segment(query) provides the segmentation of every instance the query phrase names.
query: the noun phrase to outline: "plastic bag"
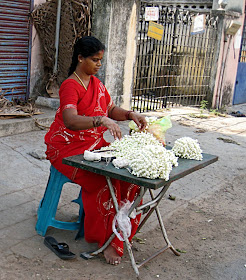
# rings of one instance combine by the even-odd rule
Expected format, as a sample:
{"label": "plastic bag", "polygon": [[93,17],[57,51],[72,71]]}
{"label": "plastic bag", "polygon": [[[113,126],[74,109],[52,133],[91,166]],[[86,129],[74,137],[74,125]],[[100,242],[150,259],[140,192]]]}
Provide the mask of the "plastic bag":
{"label": "plastic bag", "polygon": [[168,129],[172,127],[172,124],[169,116],[167,116],[157,120],[148,126],[147,131],[148,132],[152,134],[165,146],[165,134],[167,130]]}
{"label": "plastic bag", "polygon": [[[130,237],[131,233],[132,226],[131,224],[130,217],[135,219],[136,215],[134,212],[128,217],[128,213],[130,208],[132,204],[133,203],[127,200],[126,202],[121,202],[121,206],[119,211],[115,216],[113,220],[112,227],[112,229],[113,231],[120,241],[124,241],[124,239],[122,236],[122,232],[124,232],[127,237]],[[120,232],[117,231],[117,225],[119,228]]]}
{"label": "plastic bag", "polygon": [[[172,124],[169,116],[166,116],[158,119],[155,117],[146,117],[147,125],[148,123],[147,127],[144,132],[148,132],[152,134],[165,146],[165,134],[167,130],[168,129],[172,127]],[[130,129],[138,132],[139,130],[137,126],[134,121],[130,121],[129,124]]]}

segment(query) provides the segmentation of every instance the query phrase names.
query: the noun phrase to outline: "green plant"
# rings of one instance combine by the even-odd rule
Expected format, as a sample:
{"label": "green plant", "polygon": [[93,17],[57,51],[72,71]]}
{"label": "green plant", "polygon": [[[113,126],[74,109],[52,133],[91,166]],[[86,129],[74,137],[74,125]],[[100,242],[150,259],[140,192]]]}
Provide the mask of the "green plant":
{"label": "green plant", "polygon": [[212,114],[216,116],[224,117],[227,115],[225,114],[224,114],[222,110],[224,109],[221,109],[220,111],[217,109],[210,109],[210,114]]}
{"label": "green plant", "polygon": [[215,114],[213,115],[218,115],[219,114],[218,109],[210,109],[210,113]]}
{"label": "green plant", "polygon": [[203,114],[204,110],[207,110],[208,101],[206,100],[202,100],[201,103],[200,107],[201,111],[201,114]]}

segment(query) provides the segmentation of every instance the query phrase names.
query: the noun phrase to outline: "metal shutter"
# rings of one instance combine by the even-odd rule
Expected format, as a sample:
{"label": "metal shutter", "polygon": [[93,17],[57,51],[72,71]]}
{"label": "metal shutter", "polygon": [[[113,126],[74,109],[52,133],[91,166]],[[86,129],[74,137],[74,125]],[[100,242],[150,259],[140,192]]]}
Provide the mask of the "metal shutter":
{"label": "metal shutter", "polygon": [[16,99],[26,99],[29,94],[29,66],[30,52],[29,48],[30,34],[29,30],[30,26],[29,21],[29,14],[31,7],[31,0],[1,0],[0,3],[0,88],[2,88],[1,94],[5,91],[5,97],[11,100]]}

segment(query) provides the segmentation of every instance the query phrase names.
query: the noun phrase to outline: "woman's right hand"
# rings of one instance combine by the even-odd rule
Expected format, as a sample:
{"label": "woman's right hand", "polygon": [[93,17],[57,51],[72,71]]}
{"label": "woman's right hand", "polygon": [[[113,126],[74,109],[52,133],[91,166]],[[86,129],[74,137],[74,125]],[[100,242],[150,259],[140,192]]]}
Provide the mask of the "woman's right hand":
{"label": "woman's right hand", "polygon": [[115,139],[121,139],[122,136],[120,128],[118,124],[113,120],[107,117],[103,116],[101,120],[101,125],[106,127],[110,130],[109,131],[114,138]]}

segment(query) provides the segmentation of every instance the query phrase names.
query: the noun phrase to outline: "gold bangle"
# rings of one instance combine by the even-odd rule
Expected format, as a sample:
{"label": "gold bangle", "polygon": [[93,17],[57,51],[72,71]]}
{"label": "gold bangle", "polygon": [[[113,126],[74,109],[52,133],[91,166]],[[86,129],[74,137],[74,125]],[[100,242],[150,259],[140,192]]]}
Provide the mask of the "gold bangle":
{"label": "gold bangle", "polygon": [[102,116],[94,116],[93,119],[93,127],[97,127],[101,126],[102,122]]}

